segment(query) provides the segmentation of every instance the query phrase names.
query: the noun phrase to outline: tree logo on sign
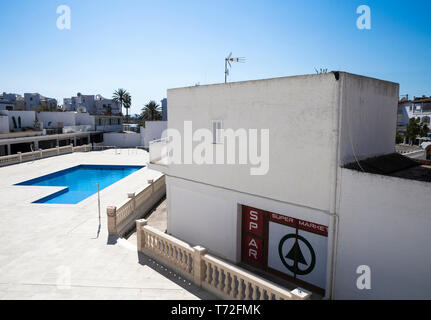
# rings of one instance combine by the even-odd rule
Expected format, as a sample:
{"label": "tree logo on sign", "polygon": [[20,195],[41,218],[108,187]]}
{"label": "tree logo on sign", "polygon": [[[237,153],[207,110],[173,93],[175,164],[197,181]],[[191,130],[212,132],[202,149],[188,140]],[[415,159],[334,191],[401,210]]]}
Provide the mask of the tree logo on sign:
{"label": "tree logo on sign", "polygon": [[[290,271],[295,274],[301,275],[305,275],[310,273],[314,269],[316,261],[316,256],[314,251],[310,243],[303,237],[299,235],[293,234],[288,234],[283,237],[280,242],[278,250],[280,258],[284,266]],[[306,246],[310,252],[311,261],[307,262],[300,248],[299,241],[303,242]],[[286,255],[283,252],[283,246],[286,241],[293,238],[295,241],[292,247]],[[292,265],[288,264],[287,260],[293,261]],[[300,268],[300,265],[306,266],[308,268]]]}

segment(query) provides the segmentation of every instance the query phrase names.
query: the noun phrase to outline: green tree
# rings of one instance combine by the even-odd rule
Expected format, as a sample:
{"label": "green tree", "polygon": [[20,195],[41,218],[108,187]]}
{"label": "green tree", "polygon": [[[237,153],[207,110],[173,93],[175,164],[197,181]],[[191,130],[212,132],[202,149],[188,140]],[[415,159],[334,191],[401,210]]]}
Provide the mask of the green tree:
{"label": "green tree", "polygon": [[126,98],[129,94],[130,97],[130,95],[125,89],[121,89],[121,88],[117,90],[116,90],[113,95],[113,101],[116,103],[120,104],[120,107],[122,113],[122,109],[126,100]]}
{"label": "green tree", "polygon": [[411,145],[412,145],[417,137],[422,137],[426,136],[429,131],[427,124],[421,123],[420,118],[418,117],[416,118],[410,118],[406,130],[406,136],[409,140]]}
{"label": "green tree", "polygon": [[127,123],[129,119],[129,115],[128,115],[130,107],[131,107],[132,99],[130,94],[128,93],[125,94],[124,103],[124,107],[126,110],[126,119]]}
{"label": "green tree", "polygon": [[396,135],[396,144],[400,144],[403,143],[404,139],[403,135],[397,132]]}
{"label": "green tree", "polygon": [[142,108],[142,112],[140,116],[141,124],[145,121],[157,121],[162,120],[162,114],[161,109],[159,104],[152,100]]}

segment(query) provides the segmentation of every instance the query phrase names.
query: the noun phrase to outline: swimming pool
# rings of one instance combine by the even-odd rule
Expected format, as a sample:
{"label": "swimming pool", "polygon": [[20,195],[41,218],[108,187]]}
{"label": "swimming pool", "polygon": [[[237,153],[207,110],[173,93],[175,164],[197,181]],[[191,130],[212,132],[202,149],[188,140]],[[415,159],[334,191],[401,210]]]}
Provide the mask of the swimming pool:
{"label": "swimming pool", "polygon": [[99,183],[100,191],[131,174],[143,168],[145,166],[125,166],[103,165],[79,165],[64,170],[53,173],[30,180],[15,185],[18,186],[52,186],[65,187],[60,191],[47,196],[32,203],[58,204],[76,204],[98,192],[97,183]]}

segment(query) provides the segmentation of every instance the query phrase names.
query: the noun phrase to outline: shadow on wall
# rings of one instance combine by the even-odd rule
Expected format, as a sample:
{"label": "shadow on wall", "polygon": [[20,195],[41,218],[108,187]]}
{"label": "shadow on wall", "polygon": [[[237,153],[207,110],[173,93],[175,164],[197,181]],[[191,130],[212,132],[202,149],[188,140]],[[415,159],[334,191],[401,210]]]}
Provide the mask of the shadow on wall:
{"label": "shadow on wall", "polygon": [[138,251],[138,262],[143,266],[147,266],[161,275],[170,280],[181,287],[187,291],[191,293],[200,299],[205,300],[221,300],[203,289],[198,287],[188,280],[181,277],[181,276],[170,270],[156,261],[150,258],[144,254]]}

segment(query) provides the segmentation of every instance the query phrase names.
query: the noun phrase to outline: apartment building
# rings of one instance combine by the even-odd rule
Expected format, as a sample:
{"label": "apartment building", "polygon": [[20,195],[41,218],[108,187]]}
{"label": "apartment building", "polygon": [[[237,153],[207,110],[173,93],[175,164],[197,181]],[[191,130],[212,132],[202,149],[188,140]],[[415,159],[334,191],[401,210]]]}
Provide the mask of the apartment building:
{"label": "apartment building", "polygon": [[63,101],[65,110],[72,111],[87,112],[91,114],[117,115],[121,114],[121,106],[113,101],[112,99],[107,99],[100,95],[84,95],[78,92],[77,96],[69,98],[65,98]]}
{"label": "apartment building", "polygon": [[431,120],[431,97],[422,96],[424,97],[415,97],[412,99],[404,98],[399,102],[397,112],[397,128],[399,132],[405,132],[406,127],[409,122],[409,119],[414,118],[420,118],[421,123],[427,124],[430,128]]}
{"label": "apartment building", "polygon": [[55,111],[57,107],[57,100],[53,98],[51,98],[45,97],[38,93],[25,93],[24,95],[24,99],[26,108],[25,110],[29,111],[33,111],[37,110],[41,108],[45,108],[49,110]]}

